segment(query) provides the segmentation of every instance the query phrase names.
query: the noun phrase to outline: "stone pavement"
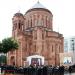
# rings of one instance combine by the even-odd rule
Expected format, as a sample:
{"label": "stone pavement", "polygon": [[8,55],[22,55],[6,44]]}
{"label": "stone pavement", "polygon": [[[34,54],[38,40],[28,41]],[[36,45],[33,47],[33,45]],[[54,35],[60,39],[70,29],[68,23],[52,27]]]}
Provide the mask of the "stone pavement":
{"label": "stone pavement", "polygon": [[69,73],[67,73],[63,75],[74,75],[75,75],[75,73],[70,73],[72,74]]}

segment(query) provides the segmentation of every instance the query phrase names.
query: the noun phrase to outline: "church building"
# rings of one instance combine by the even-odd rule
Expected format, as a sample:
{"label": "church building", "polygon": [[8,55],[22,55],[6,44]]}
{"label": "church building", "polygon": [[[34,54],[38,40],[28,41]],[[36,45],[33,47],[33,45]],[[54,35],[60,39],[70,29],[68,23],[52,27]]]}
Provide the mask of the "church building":
{"label": "church building", "polygon": [[[15,14],[14,15],[12,19],[13,26],[12,31],[12,37],[18,41],[19,46],[18,50],[16,50],[8,52],[7,57],[7,62],[9,65],[24,66],[27,60],[27,57],[32,56],[34,55],[42,57],[41,56],[45,57],[44,58],[44,62],[43,64],[47,63],[49,65],[60,65],[60,59],[59,54],[62,53],[63,53],[64,49],[64,40],[63,35],[57,32],[53,31],[53,15],[51,11],[46,8],[39,2],[37,2],[37,3],[24,14],[23,14],[19,12]],[[31,60],[36,60],[35,58]],[[39,61],[41,61],[40,59]]]}

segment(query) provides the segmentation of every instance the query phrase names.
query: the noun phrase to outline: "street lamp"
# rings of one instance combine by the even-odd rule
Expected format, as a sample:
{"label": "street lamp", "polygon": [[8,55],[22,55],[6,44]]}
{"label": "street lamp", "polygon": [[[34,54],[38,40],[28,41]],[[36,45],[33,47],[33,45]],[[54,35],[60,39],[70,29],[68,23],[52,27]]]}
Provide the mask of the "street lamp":
{"label": "street lamp", "polygon": [[75,60],[74,55],[74,49],[75,51],[74,44],[74,40],[70,40],[72,41],[72,45],[73,57],[73,65],[74,63],[74,58]]}
{"label": "street lamp", "polygon": [[74,54],[74,40],[72,40],[72,50]]}

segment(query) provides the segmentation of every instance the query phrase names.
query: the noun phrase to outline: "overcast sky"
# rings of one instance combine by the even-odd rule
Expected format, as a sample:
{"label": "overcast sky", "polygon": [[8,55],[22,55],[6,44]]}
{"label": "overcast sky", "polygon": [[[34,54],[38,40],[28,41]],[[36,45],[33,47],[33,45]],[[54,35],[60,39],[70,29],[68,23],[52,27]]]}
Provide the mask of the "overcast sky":
{"label": "overcast sky", "polygon": [[[75,36],[75,0],[39,0],[42,5],[43,5],[53,13],[53,30],[58,32],[58,31],[63,34],[64,38],[65,37]],[[37,3],[38,0],[0,0],[0,40],[1,40],[7,37],[10,37],[12,33],[12,19],[13,15],[19,11],[19,9],[21,13],[25,14],[25,12],[29,9],[36,3]]]}

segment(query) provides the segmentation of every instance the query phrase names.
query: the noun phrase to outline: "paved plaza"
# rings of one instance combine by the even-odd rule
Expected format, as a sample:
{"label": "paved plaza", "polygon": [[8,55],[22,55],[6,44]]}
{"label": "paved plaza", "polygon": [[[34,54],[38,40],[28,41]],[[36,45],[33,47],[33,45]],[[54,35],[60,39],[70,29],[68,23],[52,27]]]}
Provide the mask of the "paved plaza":
{"label": "paved plaza", "polygon": [[67,73],[63,75],[74,75],[75,75],[75,73],[70,73],[72,74],[69,73]]}

